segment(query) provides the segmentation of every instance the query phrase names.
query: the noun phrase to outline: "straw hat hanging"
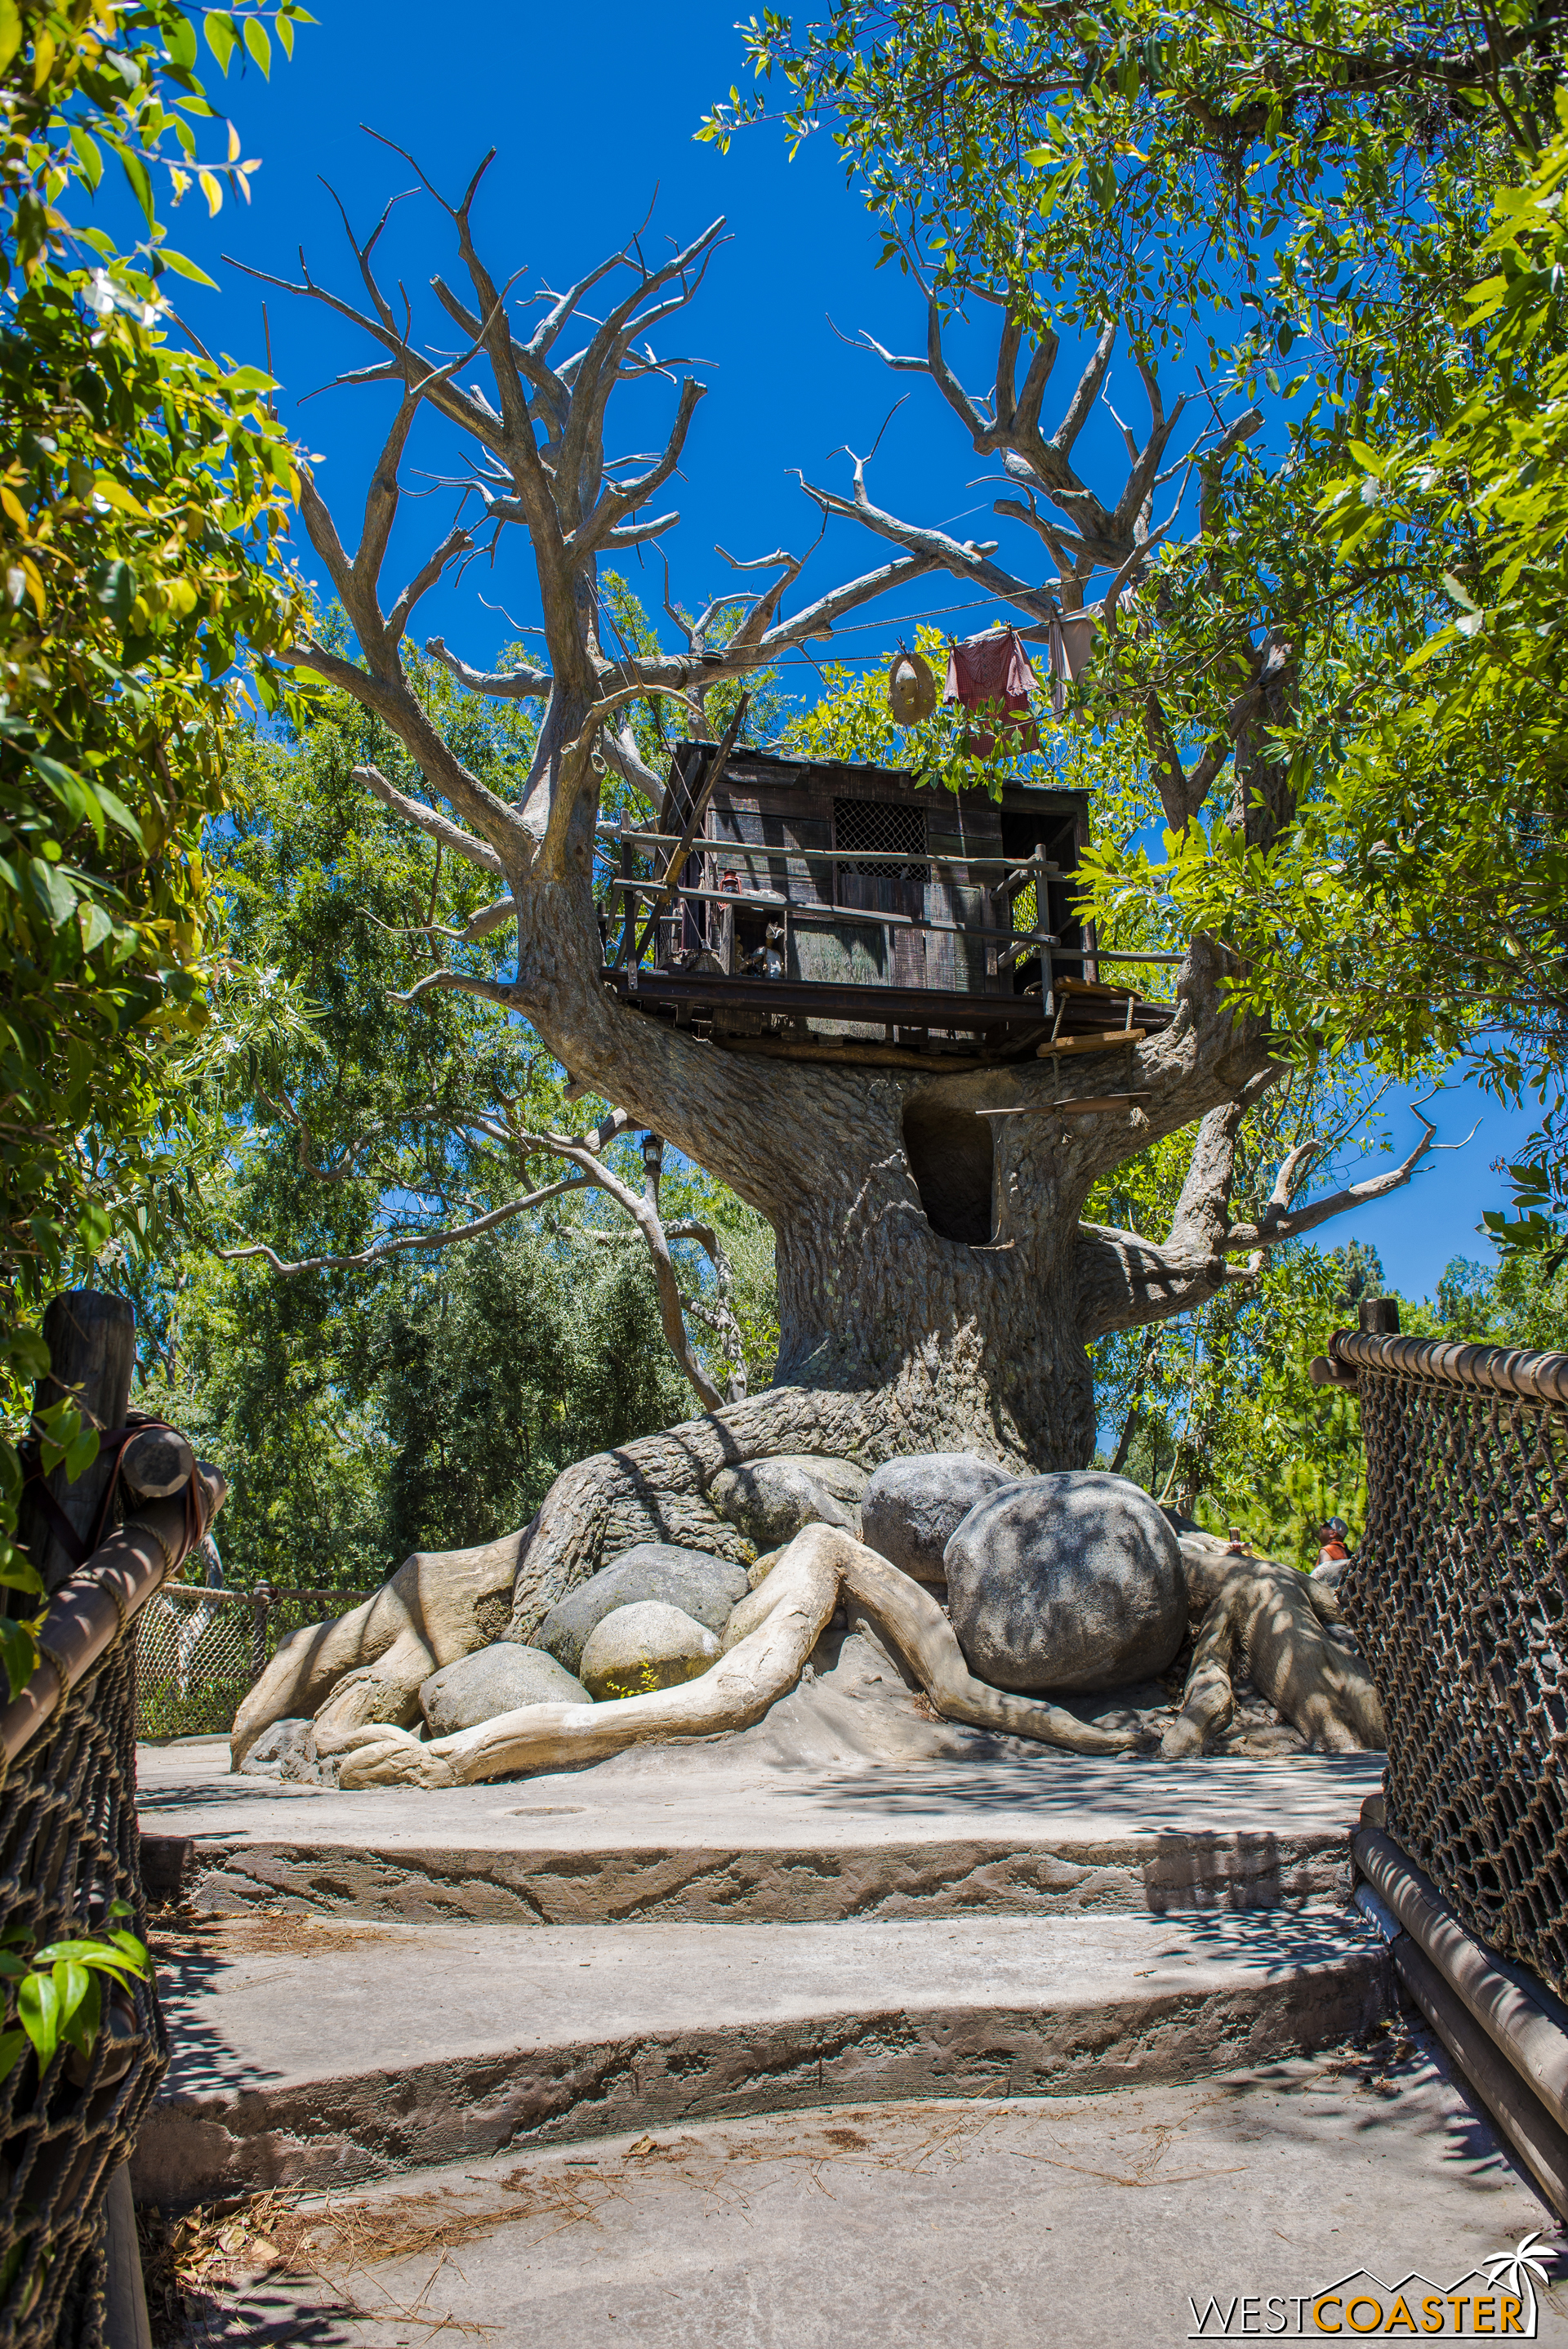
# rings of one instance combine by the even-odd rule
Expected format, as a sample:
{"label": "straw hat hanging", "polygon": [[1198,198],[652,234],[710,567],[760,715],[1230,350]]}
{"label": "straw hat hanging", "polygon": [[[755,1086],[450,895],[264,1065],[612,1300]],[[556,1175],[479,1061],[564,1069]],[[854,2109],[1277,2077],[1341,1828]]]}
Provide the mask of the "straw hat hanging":
{"label": "straw hat hanging", "polygon": [[889,702],[893,718],[902,726],[910,726],[930,716],[936,704],[936,685],[929,666],[918,653],[912,653],[902,647],[888,673]]}

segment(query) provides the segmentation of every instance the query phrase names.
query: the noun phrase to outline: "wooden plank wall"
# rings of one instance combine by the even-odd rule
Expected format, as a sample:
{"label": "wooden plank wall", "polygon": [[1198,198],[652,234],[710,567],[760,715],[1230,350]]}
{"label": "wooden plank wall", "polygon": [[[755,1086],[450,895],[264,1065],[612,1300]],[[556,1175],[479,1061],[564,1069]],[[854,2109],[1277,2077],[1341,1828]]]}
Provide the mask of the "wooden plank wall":
{"label": "wooden plank wall", "polygon": [[[923,988],[944,993],[1014,993],[1015,976],[996,969],[996,948],[985,936],[1007,926],[990,894],[998,874],[969,874],[968,859],[1002,854],[1004,812],[1012,846],[1024,816],[1029,835],[1046,840],[1057,863],[1074,865],[1082,821],[1078,795],[1006,788],[1000,806],[981,792],[958,795],[921,786],[906,772],[848,764],[789,761],[744,752],[732,758],[707,813],[702,847],[684,870],[687,884],[717,890],[732,872],[744,890],[760,887],[800,904],[854,903],[909,915],[914,922],[959,923],[965,934],[915,927],[883,930],[866,923],[790,924],[789,977],[843,984]],[[846,799],[913,805],[924,815],[926,855],[935,861],[926,885],[872,874],[838,891],[827,853],[834,847],[834,801]],[[726,910],[707,905],[700,915],[705,939],[728,961],[732,924]],[[760,908],[733,924],[736,957],[758,943],[777,912]],[[688,796],[689,771],[698,771],[707,746],[682,744],[667,807]],[[1070,918],[1067,888],[1053,883],[1048,893],[1049,922],[1057,931]]]}

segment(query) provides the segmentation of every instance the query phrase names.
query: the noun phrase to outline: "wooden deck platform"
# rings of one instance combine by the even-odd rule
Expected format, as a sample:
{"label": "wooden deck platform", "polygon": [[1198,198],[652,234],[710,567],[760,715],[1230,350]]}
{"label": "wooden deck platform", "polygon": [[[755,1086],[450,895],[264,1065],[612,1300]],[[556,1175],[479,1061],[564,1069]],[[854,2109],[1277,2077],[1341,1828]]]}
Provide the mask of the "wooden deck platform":
{"label": "wooden deck platform", "polygon": [[[672,971],[646,965],[635,969],[606,968],[604,983],[622,1002],[643,1013],[704,1029],[718,1014],[712,1040],[738,1049],[758,1050],[775,1041],[796,1057],[814,1046],[824,1059],[844,1059],[877,1048],[878,1039],[813,1033],[813,1022],[882,1029],[881,1048],[912,1058],[913,1038],[934,1058],[952,1053],[997,1059],[1033,1058],[1053,1035],[1081,1051],[1093,1039],[1106,1052],[1121,1049],[1119,1039],[1109,1031],[1104,997],[1086,995],[1068,999],[1058,1021],[1042,1018],[1037,999],[1003,995],[963,995],[940,990]],[[1134,997],[1132,1023],[1140,1037],[1166,1027],[1173,1016],[1172,1006]],[[720,1032],[738,1015],[751,1015],[758,1028],[752,1034]],[[767,1032],[776,1020],[781,1030],[776,1040]]]}

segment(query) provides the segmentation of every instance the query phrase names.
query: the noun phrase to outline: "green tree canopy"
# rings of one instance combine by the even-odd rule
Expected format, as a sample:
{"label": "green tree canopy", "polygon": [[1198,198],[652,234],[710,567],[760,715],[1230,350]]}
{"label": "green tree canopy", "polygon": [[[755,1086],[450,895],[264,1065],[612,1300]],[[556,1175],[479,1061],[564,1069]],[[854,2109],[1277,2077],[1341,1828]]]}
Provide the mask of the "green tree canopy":
{"label": "green tree canopy", "polygon": [[[187,346],[164,299],[167,275],[201,274],[166,246],[154,196],[160,181],[177,200],[197,178],[211,210],[255,170],[232,141],[222,161],[204,159],[201,124],[217,117],[197,77],[195,25],[171,0],[62,6],[8,0],[0,8],[0,1367],[14,1410],[46,1363],[35,1329],[42,1302],[112,1245],[142,1248],[158,1224],[168,1139],[182,1115],[176,1064],[201,1036],[207,894],[201,834],[224,792],[220,746],[245,664],[264,703],[280,698],[269,659],[296,626],[296,592],[276,557],[296,479],[288,442],[267,409],[268,378]],[[287,47],[301,10],[285,1],[205,20],[220,66],[238,41],[264,66],[273,31]],[[122,175],[146,222],[143,241],[126,253],[84,214],[108,161]],[[0,1575],[25,1588],[30,1570],[10,1543],[21,1470],[9,1444],[0,1450]],[[11,1625],[5,1661],[14,1674],[30,1661],[29,1640]],[[71,1454],[81,1464],[97,1442],[89,1431]]]}
{"label": "green tree canopy", "polygon": [[[645,1241],[614,1204],[574,1166],[526,1148],[531,1130],[591,1132],[595,1106],[566,1101],[564,1071],[505,1003],[452,988],[418,988],[432,947],[481,984],[504,978],[510,939],[487,919],[494,881],[406,826],[357,780],[372,765],[395,791],[419,789],[412,761],[380,724],[344,694],[325,689],[291,718],[233,729],[226,748],[225,812],[209,831],[214,1019],[204,1084],[181,1141],[179,1228],[154,1255],[124,1267],[143,1331],[140,1397],[191,1428],[231,1480],[222,1548],[240,1580],[372,1585],[409,1550],[490,1538],[532,1515],[555,1473],[577,1458],[686,1416],[692,1398],[665,1341]],[[770,1235],[758,1218],[698,1171],[669,1165],[660,1200],[696,1343],[712,1375],[767,1380],[776,1349]],[[531,746],[531,719],[462,695],[443,669],[410,651],[405,657],[474,772],[498,789]],[[723,1315],[709,1257],[679,1231],[698,1223],[714,1232],[729,1279]],[[641,1194],[642,1148],[627,1133],[604,1154]]]}

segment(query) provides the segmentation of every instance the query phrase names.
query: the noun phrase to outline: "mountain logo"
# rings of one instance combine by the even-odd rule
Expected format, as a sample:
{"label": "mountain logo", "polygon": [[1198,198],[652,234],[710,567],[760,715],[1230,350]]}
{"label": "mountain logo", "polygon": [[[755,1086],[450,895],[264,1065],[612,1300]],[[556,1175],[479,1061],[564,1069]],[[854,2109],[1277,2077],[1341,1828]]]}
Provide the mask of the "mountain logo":
{"label": "mountain logo", "polygon": [[1190,2342],[1229,2340],[1480,2339],[1533,2341],[1539,2336],[1538,2286],[1548,2287],[1552,2280],[1536,2230],[1526,2235],[1512,2251],[1492,2255],[1449,2283],[1440,2283],[1414,2270],[1389,2283],[1362,2267],[1309,2292],[1190,2297]]}

